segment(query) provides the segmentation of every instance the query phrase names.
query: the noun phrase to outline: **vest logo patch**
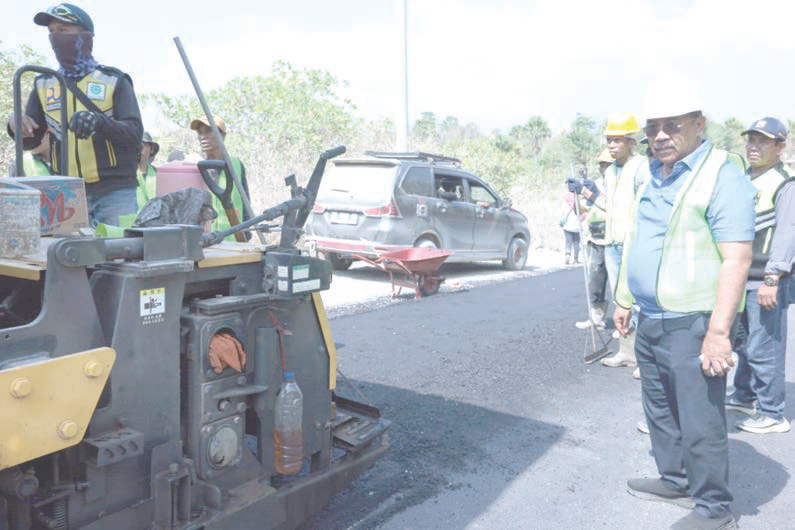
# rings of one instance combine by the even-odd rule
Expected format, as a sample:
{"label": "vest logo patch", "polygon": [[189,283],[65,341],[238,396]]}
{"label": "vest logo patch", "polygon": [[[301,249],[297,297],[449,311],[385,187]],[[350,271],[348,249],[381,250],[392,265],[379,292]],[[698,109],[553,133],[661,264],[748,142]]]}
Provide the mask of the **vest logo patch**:
{"label": "vest logo patch", "polygon": [[106,85],[101,83],[89,82],[87,85],[87,95],[89,99],[98,100],[104,100],[106,93]]}
{"label": "vest logo patch", "polygon": [[47,111],[56,110],[61,109],[61,94],[60,85],[56,84],[55,85],[47,87],[46,92],[46,96],[45,107]]}

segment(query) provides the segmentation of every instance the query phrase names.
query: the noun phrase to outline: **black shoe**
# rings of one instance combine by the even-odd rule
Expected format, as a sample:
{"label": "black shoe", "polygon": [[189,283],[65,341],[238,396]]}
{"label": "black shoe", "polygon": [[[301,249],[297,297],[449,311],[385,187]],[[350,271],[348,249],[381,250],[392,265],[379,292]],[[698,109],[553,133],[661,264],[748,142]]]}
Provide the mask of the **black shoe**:
{"label": "black shoe", "polygon": [[671,528],[674,530],[733,530],[738,528],[734,517],[730,514],[720,518],[709,518],[702,515],[694,509],[690,514],[677,521]]}
{"label": "black shoe", "polygon": [[640,479],[630,479],[627,483],[627,491],[632,495],[642,499],[647,500],[670,503],[688,509],[693,509],[695,505],[692,499],[686,491],[679,490],[672,484],[659,478],[655,479],[642,478]]}

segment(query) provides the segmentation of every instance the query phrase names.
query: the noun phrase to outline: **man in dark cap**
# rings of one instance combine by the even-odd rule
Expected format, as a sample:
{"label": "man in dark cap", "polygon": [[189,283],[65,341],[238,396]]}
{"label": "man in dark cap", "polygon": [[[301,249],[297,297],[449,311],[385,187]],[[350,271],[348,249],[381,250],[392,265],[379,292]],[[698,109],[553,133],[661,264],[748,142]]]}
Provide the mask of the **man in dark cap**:
{"label": "man in dark cap", "polygon": [[[119,217],[136,212],[136,169],[143,130],[139,108],[130,77],[117,69],[98,64],[92,55],[94,31],[93,21],[85,11],[72,4],[62,3],[35,15],[34,22],[49,29],[51,45],[60,66],[59,71],[66,79],[68,97],[64,97],[58,82],[53,76],[43,75],[37,77],[22,119],[23,146],[28,149],[40,144],[46,129],[51,129],[52,166],[57,174],[80,177],[85,181],[90,221],[95,225],[99,223],[119,225]],[[61,138],[64,133],[68,134],[69,154],[68,164],[58,159]],[[61,124],[61,107],[67,104],[67,123]],[[13,136],[13,116],[9,121],[8,132]]]}
{"label": "man in dark cap", "polygon": [[747,418],[735,425],[740,429],[757,434],[788,432],[791,424],[784,416],[785,398],[785,365],[787,330],[787,294],[789,278],[795,256],[795,179],[780,159],[786,145],[787,127],[776,118],[767,117],[755,121],[743,134],[746,138],[746,150],[749,166],[747,173],[757,191],[755,236],[753,244],[753,259],[746,286],[746,307],[738,317],[739,325],[734,347],[739,359],[734,380],[735,391],[727,401],[727,408],[747,414]]}
{"label": "man in dark cap", "polygon": [[144,131],[143,136],[137,173],[138,186],[137,189],[137,202],[139,210],[151,199],[156,197],[156,169],[152,164],[160,148],[159,144],[154,141],[150,133]]}

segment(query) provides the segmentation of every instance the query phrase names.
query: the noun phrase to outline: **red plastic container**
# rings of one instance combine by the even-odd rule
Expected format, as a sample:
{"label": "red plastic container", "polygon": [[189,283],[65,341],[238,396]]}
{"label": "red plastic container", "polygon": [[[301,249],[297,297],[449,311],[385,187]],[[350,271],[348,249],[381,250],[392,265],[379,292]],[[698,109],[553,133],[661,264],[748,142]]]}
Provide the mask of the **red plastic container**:
{"label": "red plastic container", "polygon": [[191,187],[197,188],[201,190],[208,190],[203,180],[195,162],[176,161],[159,166],[157,170],[156,193],[158,197],[172,192]]}

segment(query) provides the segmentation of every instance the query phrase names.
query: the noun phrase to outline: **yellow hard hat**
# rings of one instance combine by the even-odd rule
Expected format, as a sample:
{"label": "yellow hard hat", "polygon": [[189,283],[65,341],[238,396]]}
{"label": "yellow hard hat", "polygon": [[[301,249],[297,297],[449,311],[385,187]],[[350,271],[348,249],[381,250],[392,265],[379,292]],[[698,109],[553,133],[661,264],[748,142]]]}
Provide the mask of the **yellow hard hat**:
{"label": "yellow hard hat", "polygon": [[640,131],[637,120],[634,114],[627,112],[619,112],[608,115],[607,126],[604,132],[604,136],[626,136],[635,134]]}
{"label": "yellow hard hat", "polygon": [[614,160],[609,151],[606,147],[601,153],[598,158],[598,163],[612,163]]}

